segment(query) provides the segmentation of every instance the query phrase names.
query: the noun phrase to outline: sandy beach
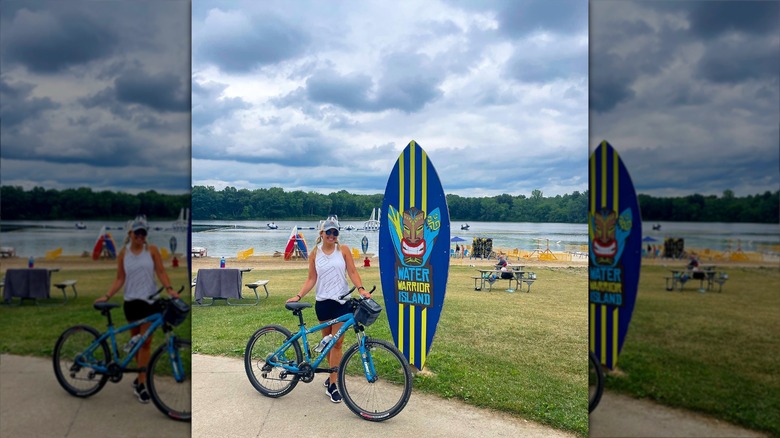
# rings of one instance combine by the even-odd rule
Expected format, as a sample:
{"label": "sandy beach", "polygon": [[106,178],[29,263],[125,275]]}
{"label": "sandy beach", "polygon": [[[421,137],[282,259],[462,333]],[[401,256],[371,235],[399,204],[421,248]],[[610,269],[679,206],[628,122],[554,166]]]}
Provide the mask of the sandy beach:
{"label": "sandy beach", "polygon": [[[240,260],[236,257],[226,258],[226,265],[261,270],[306,269],[307,261],[299,259],[285,261],[281,256],[265,255],[255,255]],[[93,260],[79,255],[63,255],[51,260],[40,258],[35,260],[35,267],[56,268],[63,270],[104,269],[116,269],[116,260],[108,259]],[[540,260],[536,258],[509,257],[509,263],[532,267],[588,267],[588,258],[581,256],[573,256],[567,253],[556,253],[557,260]],[[763,257],[758,257],[753,253],[748,253],[747,260],[714,259],[700,258],[701,263],[729,267],[753,267],[780,268],[780,259]],[[451,258],[451,266],[491,267],[495,265],[495,259]],[[687,260],[663,258],[643,258],[642,262],[643,266],[683,266],[687,264]],[[220,257],[197,257],[192,259],[191,271],[195,272],[202,268],[219,267]],[[5,257],[0,259],[0,272],[12,268],[27,268],[28,259],[21,257]],[[186,258],[181,254],[177,254],[180,268],[186,264]],[[370,256],[371,267],[378,267],[378,256]],[[172,267],[172,257],[163,261],[167,269]],[[354,261],[361,268],[363,261],[362,257]]]}

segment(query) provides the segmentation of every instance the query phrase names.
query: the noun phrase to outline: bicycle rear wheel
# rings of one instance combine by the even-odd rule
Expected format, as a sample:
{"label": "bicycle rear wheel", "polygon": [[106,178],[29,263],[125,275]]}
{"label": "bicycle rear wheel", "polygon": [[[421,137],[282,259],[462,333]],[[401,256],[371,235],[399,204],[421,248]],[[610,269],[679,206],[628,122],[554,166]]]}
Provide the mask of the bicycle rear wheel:
{"label": "bicycle rear wheel", "polygon": [[175,338],[173,342],[173,351],[169,354],[167,342],[156,349],[149,362],[149,370],[147,374],[147,383],[151,398],[157,408],[170,418],[180,421],[191,421],[191,340]]}
{"label": "bicycle rear wheel", "polygon": [[[287,394],[296,386],[299,380],[299,375],[288,374],[284,368],[268,364],[266,360],[292,336],[286,328],[274,325],[270,325],[261,328],[254,333],[247,343],[244,356],[245,369],[250,382],[257,391],[266,396],[276,398]],[[297,341],[292,343],[289,347],[274,358],[274,362],[295,366],[304,361],[300,346]]]}
{"label": "bicycle rear wheel", "polygon": [[597,358],[593,352],[590,352],[589,357],[589,412],[592,412],[597,406],[603,393],[604,387],[604,380],[605,378],[603,370]]}
{"label": "bicycle rear wheel", "polygon": [[[87,349],[100,335],[97,330],[89,326],[77,325],[66,330],[58,339],[55,345],[52,357],[55,376],[62,387],[70,394],[79,397],[88,397],[100,391],[105,385],[108,379],[108,375],[96,373],[90,365],[98,365],[105,366],[110,360],[110,349],[104,340],[89,356],[82,356]],[[75,363],[78,357],[80,364]]]}
{"label": "bicycle rear wheel", "polygon": [[339,368],[338,379],[340,393],[350,410],[362,418],[371,421],[384,421],[398,414],[406,406],[412,391],[412,376],[410,367],[405,358],[396,347],[386,341],[378,339],[366,339],[365,343],[367,352],[368,369],[374,369],[375,380],[371,381],[367,378],[358,343],[354,345],[345,352]]}

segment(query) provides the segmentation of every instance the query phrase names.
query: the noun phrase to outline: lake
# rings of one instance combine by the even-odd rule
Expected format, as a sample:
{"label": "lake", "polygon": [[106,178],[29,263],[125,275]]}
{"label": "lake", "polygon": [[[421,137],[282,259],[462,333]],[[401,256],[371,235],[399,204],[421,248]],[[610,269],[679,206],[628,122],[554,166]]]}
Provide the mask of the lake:
{"label": "lake", "polygon": [[[276,251],[283,251],[292,227],[297,225],[309,246],[313,245],[317,234],[314,229],[319,221],[277,221],[278,230],[267,229],[266,221],[193,221],[192,245],[206,247],[210,256],[235,257],[239,251],[254,248],[254,254],[272,254]],[[125,226],[126,222],[96,221],[84,221],[87,228],[83,230],[76,229],[73,221],[1,221],[3,230],[14,230],[0,232],[0,246],[14,247],[19,257],[44,257],[46,252],[61,247],[64,255],[79,255],[86,251],[91,252],[101,227],[105,225],[111,228],[115,241],[122,240],[124,231],[116,229]],[[660,222],[661,230],[652,230],[653,223],[643,222],[643,237],[652,236],[660,246],[666,237],[685,238],[685,248],[708,248],[719,251],[736,250],[775,253],[780,252],[780,224],[712,223]],[[586,224],[526,223],[469,222],[470,230],[460,230],[461,223],[452,223],[451,235],[465,239],[465,244],[471,245],[474,237],[492,237],[493,247],[531,251],[549,246],[552,251],[582,251],[588,240]],[[150,221],[149,242],[169,250],[170,237],[177,237],[177,253],[185,253],[186,233],[171,230],[172,221]],[[369,239],[369,253],[377,254],[378,232],[349,231],[343,230],[340,239],[346,245],[360,249],[360,241],[364,235]],[[345,221],[340,222],[343,228],[349,225],[361,229],[364,221]]]}
{"label": "lake", "polygon": [[[193,229],[192,242],[193,247],[204,247],[208,249],[208,255],[216,257],[235,257],[238,252],[252,248],[255,254],[272,254],[276,251],[283,252],[289,238],[293,226],[298,226],[309,248],[313,245],[319,233],[315,229],[318,225],[319,221],[275,221],[279,228],[275,230],[269,230],[266,224],[272,221],[201,221],[193,220],[192,225]],[[550,249],[554,251],[582,251],[581,246],[587,245],[587,224],[469,222],[470,227],[468,231],[460,229],[462,223],[451,223],[451,237],[459,236],[465,240],[464,244],[471,245],[474,237],[493,238],[493,248],[502,248],[509,249],[518,248],[532,251],[540,246],[543,251],[549,238]],[[378,254],[378,231],[361,231],[356,228],[363,228],[364,221],[345,221],[339,221],[342,228],[339,239],[341,243],[360,249],[362,237],[367,236],[369,243],[368,253]],[[356,230],[348,231],[343,228],[352,225]]]}
{"label": "lake", "polygon": [[[117,246],[121,245],[125,235],[126,221],[81,221],[87,227],[83,229],[77,229],[74,221],[0,221],[4,231],[0,232],[0,247],[14,247],[17,256],[25,258],[32,256],[36,258],[44,257],[47,251],[62,248],[62,255],[80,255],[85,251],[91,254],[102,227],[106,226]],[[186,231],[173,231],[172,226],[173,221],[148,221],[150,229],[147,239],[149,243],[156,245],[161,249],[171,250],[170,245],[171,236],[176,238],[176,253],[186,254],[187,238]]]}

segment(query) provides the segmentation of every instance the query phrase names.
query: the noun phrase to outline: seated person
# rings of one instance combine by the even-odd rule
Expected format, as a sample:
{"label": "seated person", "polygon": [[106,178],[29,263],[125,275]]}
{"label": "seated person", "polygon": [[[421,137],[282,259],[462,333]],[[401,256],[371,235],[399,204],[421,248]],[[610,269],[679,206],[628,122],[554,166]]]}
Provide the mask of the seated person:
{"label": "seated person", "polygon": [[690,261],[687,267],[692,273],[692,278],[697,279],[704,279],[706,274],[701,270],[699,261],[697,260],[696,256],[692,254],[690,257]]}
{"label": "seated person", "polygon": [[508,271],[507,267],[506,266],[502,266],[500,270],[501,270],[501,278],[504,279],[509,279],[514,278],[514,276],[512,272]]}
{"label": "seated person", "polygon": [[503,255],[499,255],[498,261],[495,268],[500,269],[508,266],[508,263],[505,256],[502,254]]}

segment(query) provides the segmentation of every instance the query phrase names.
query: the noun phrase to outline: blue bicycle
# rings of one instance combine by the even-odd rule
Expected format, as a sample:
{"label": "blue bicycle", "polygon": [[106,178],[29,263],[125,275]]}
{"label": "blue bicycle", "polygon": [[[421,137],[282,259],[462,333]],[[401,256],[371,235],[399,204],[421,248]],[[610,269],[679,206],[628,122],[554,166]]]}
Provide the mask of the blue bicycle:
{"label": "blue bicycle", "polygon": [[[325,373],[338,372],[338,390],[349,409],[362,418],[371,421],[384,421],[398,414],[408,402],[412,389],[412,377],[410,367],[401,352],[391,343],[364,335],[364,329],[376,320],[382,309],[374,300],[361,298],[349,298],[353,312],[306,329],[302,310],[313,306],[307,302],[289,302],[284,306],[299,318],[299,329],[294,335],[286,328],[276,325],[263,326],[250,337],[245,350],[244,359],[247,376],[256,390],[267,397],[280,397],[288,393],[301,381],[308,383],[313,381],[315,373]],[[352,327],[357,335],[357,342],[345,351],[338,368],[318,368],[321,363],[335,344]],[[317,355],[313,357],[307,336],[339,322],[345,323]],[[343,299],[353,292],[354,288],[339,298]]]}
{"label": "blue bicycle", "polygon": [[[173,332],[173,328],[185,320],[191,307],[181,299],[157,299],[160,312],[118,328],[114,328],[110,311],[121,305],[107,302],[95,303],[93,307],[107,317],[108,329],[102,334],[92,327],[85,325],[74,326],[64,331],[57,341],[53,353],[53,365],[57,380],[68,393],[78,397],[88,397],[100,391],[109,380],[115,383],[121,381],[124,373],[146,371],[148,392],[156,407],[170,418],[181,421],[191,421],[191,387],[189,379],[191,358],[191,340],[178,338]],[[160,327],[165,334],[165,342],[157,348],[151,356],[148,368],[132,368],[128,366],[147,339]],[[122,357],[117,346],[117,335],[146,323],[152,323],[149,328]],[[164,289],[160,288],[150,299],[158,295]]]}

